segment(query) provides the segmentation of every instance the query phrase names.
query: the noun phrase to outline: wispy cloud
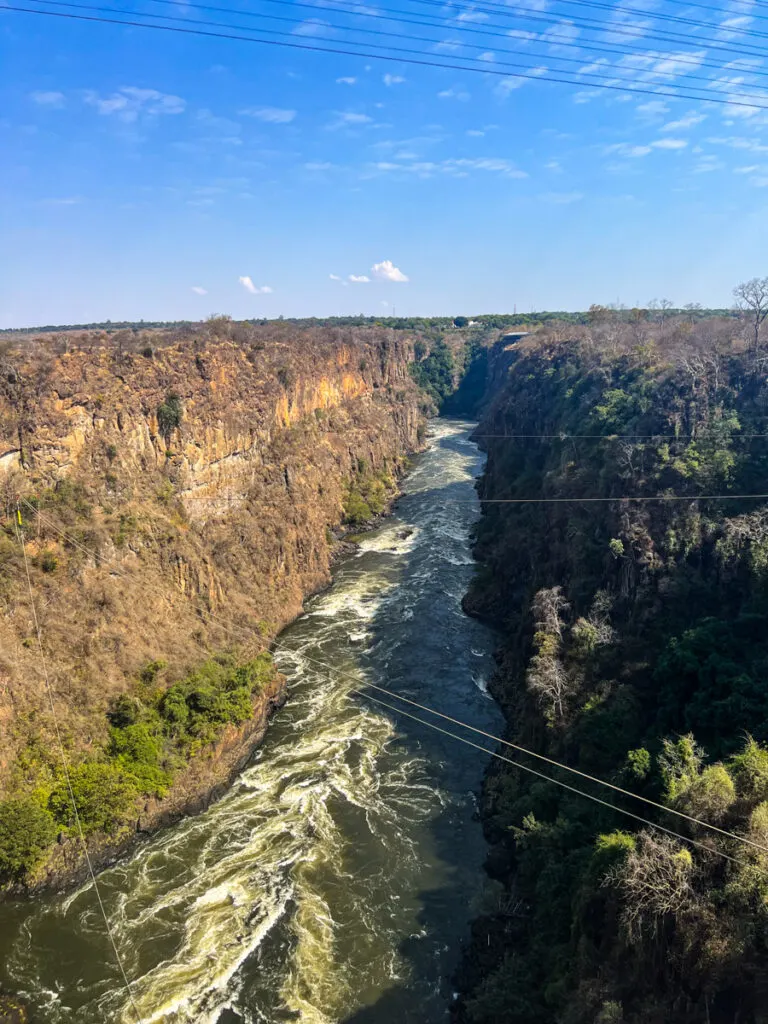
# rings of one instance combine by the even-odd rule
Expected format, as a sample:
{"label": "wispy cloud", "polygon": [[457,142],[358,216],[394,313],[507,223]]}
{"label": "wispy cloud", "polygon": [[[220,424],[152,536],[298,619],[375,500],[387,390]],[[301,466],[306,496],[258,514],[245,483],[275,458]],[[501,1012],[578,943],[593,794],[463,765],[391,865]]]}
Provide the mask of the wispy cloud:
{"label": "wispy cloud", "polygon": [[410,279],[404,273],[389,260],[384,261],[374,264],[371,269],[372,276],[378,280],[397,283],[405,283]]}
{"label": "wispy cloud", "polygon": [[203,296],[207,294],[207,289],[200,286],[192,286],[191,289],[194,293],[200,296]]}
{"label": "wispy cloud", "polygon": [[388,87],[398,84],[404,83],[406,81],[404,77],[397,75],[393,75],[388,73],[383,76],[383,80],[384,84]]}
{"label": "wispy cloud", "polygon": [[651,146],[656,149],[679,150],[687,147],[688,141],[683,139],[675,138],[662,138],[652,142]]}
{"label": "wispy cloud", "polygon": [[488,14],[480,10],[477,10],[473,8],[466,8],[459,13],[456,17],[455,20],[459,22],[480,22],[488,20]]}
{"label": "wispy cloud", "polygon": [[338,130],[344,128],[348,128],[361,127],[373,123],[373,118],[363,113],[355,112],[336,112],[334,119],[326,126],[330,130]]}
{"label": "wispy cloud", "polygon": [[662,126],[661,132],[684,130],[693,127],[703,122],[707,118],[707,114],[700,114],[693,111],[676,120],[671,121]]}
{"label": "wispy cloud", "polygon": [[339,275],[332,273],[329,274],[329,279],[338,282],[342,280],[342,279]]}
{"label": "wispy cloud", "polygon": [[281,124],[286,124],[291,122],[296,118],[297,114],[296,110],[266,106],[245,108],[239,111],[240,115],[254,118],[268,123]]}
{"label": "wispy cloud", "polygon": [[124,87],[108,96],[102,96],[94,91],[88,90],[82,95],[85,102],[96,109],[99,114],[107,116],[113,115],[125,122],[135,122],[140,116],[173,115],[183,113],[186,108],[186,101],[172,94],[165,94],[153,89],[147,89],[135,87]]}
{"label": "wispy cloud", "polygon": [[309,18],[300,23],[291,34],[303,36],[318,36],[327,35],[332,31],[332,27],[330,23],[318,18]]}
{"label": "wispy cloud", "polygon": [[336,84],[343,84],[351,86],[356,84],[357,78],[349,76],[344,76],[336,79]]}
{"label": "wispy cloud", "polygon": [[462,102],[466,102],[471,98],[469,92],[452,87],[438,92],[437,97],[441,99],[454,99]]}
{"label": "wispy cloud", "polygon": [[267,285],[257,286],[254,284],[250,276],[240,276],[238,279],[240,284],[250,293],[255,295],[266,294],[271,294],[273,291],[272,287]]}
{"label": "wispy cloud", "polygon": [[30,99],[35,103],[41,106],[45,106],[55,108],[60,108],[64,106],[65,102],[65,97],[63,93],[56,91],[35,91],[30,94]]}
{"label": "wispy cloud", "polygon": [[365,275],[358,275],[350,274],[348,278],[351,283],[370,283],[370,278]]}

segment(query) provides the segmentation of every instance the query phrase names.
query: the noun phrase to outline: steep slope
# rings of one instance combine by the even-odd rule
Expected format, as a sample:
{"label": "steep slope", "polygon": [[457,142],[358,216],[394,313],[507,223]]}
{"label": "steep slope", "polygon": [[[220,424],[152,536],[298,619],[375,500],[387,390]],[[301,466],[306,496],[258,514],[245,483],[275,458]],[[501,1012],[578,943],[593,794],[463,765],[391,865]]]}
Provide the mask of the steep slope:
{"label": "steep slope", "polygon": [[758,1022],[768,1011],[761,966],[768,950],[768,702],[767,690],[768,522],[764,500],[697,500],[694,495],[765,494],[768,465],[765,429],[768,395],[761,354],[745,353],[736,325],[644,327],[614,321],[577,332],[541,333],[512,346],[498,345],[491,358],[495,398],[479,430],[489,454],[480,496],[491,499],[526,499],[526,503],[488,505],[477,528],[476,552],[483,563],[464,606],[496,622],[505,636],[492,689],[508,719],[508,739],[764,846],[765,853],[514,752],[521,762],[682,834],[692,845],[498,761],[489,771],[483,793],[483,814],[491,850],[488,911],[475,922],[472,945],[464,961],[457,1018],[475,1024],[612,1024]]}
{"label": "steep slope", "polygon": [[[236,768],[263,730],[270,706],[282,699],[282,683],[259,651],[300,610],[305,596],[327,585],[339,524],[383,509],[408,452],[417,448],[421,434],[420,396],[407,370],[414,348],[408,336],[384,330],[298,330],[223,323],[139,341],[98,337],[28,342],[0,353],[0,489],[5,515],[0,551],[0,797],[0,876],[22,878],[57,832],[72,827],[45,694],[16,526],[18,506],[60,725],[74,765],[80,813],[96,843],[114,844],[129,827],[147,828],[193,807]],[[19,834],[40,836],[38,843],[17,841]]]}

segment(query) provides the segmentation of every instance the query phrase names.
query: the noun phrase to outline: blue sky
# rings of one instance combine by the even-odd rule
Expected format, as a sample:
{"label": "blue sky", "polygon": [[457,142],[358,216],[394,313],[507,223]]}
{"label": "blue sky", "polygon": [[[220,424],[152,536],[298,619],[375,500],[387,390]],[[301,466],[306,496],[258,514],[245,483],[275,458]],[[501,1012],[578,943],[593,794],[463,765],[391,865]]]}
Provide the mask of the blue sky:
{"label": "blue sky", "polygon": [[[372,28],[429,38],[429,42],[390,41],[422,50],[424,59],[455,63],[474,55],[478,69],[501,70],[506,60],[535,68],[532,80],[0,11],[3,261],[0,289],[0,327],[126,319],[200,318],[218,312],[237,317],[357,313],[438,314],[585,308],[592,302],[646,303],[654,297],[728,305],[734,283],[768,271],[765,241],[768,204],[768,109],[597,89],[596,74],[651,90],[703,87],[685,74],[714,79],[712,97],[747,92],[768,107],[768,68],[761,53],[745,60],[716,46],[768,48],[768,38],[736,36],[740,29],[768,32],[768,11],[736,1],[713,11],[641,0],[644,16],[542,0],[518,0],[550,19],[489,13],[482,3],[427,8],[413,0],[391,0],[357,10],[434,19],[432,30],[340,13],[336,0],[320,0],[316,15],[304,5],[220,4],[292,18],[296,23],[262,22],[296,43],[351,49],[388,40],[339,29]],[[248,24],[246,16],[219,15],[177,3],[173,16]],[[663,13],[716,23],[706,30],[654,20]],[[688,42],[658,42],[652,33],[659,28],[689,34]],[[601,31],[586,31],[576,19],[583,16],[607,19]],[[594,52],[594,45],[635,49],[632,57]],[[122,8],[169,13],[151,2],[125,3]],[[557,85],[540,80],[557,74],[575,78],[577,85]]]}

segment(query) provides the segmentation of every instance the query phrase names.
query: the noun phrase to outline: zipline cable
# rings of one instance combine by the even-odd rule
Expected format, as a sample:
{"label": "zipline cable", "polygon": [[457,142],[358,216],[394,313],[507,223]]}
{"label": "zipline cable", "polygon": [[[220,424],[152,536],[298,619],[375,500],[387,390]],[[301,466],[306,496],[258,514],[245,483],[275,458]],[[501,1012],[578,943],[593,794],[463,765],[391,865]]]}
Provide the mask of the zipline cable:
{"label": "zipline cable", "polygon": [[[365,686],[384,693],[390,697],[408,704],[502,744],[593,782],[640,801],[655,808],[706,828],[739,842],[752,846],[764,853],[768,853],[768,848],[747,838],[720,828],[704,820],[656,802],[574,768],[483,730],[366,680]],[[93,552],[72,539],[60,528],[23,498],[22,500],[32,511],[56,532],[92,558]],[[354,676],[302,652],[301,656],[306,660],[355,683],[360,683]],[[240,634],[252,642],[255,638],[246,627],[233,627],[229,624],[225,626],[217,616],[210,615],[223,630],[234,636]],[[153,589],[163,597],[167,597],[158,587],[147,587],[146,582],[130,571],[109,570],[119,575],[137,580],[146,589]],[[291,648],[275,640],[268,644],[260,643],[262,650],[268,651],[272,648],[291,654],[297,653]],[[541,777],[558,784],[558,780],[542,775]],[[611,804],[605,804],[623,813],[623,809]],[[362,690],[363,695],[369,696],[366,690]]]}
{"label": "zipline cable", "polygon": [[69,762],[62,738],[46,659],[43,647],[41,629],[38,619],[25,545],[21,529],[17,521],[15,528],[18,541],[22,552],[27,581],[29,598],[48,700],[53,720],[55,735],[61,758],[64,775],[82,849],[108,936],[123,983],[138,1024],[143,1024],[143,1020],[136,1004],[131,985],[128,978],[107,916],[100,889],[90,856],[72,784]]}

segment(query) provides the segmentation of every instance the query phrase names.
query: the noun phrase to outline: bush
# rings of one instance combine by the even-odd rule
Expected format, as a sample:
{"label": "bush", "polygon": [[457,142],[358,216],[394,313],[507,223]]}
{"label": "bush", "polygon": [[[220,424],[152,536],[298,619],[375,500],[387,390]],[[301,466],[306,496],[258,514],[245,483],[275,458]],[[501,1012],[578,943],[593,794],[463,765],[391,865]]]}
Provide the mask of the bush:
{"label": "bush", "polygon": [[179,427],[181,423],[183,411],[180,398],[175,392],[169,392],[166,397],[164,402],[158,405],[157,412],[158,429],[168,445],[173,431]]}
{"label": "bush", "polygon": [[344,502],[344,523],[351,525],[362,525],[368,521],[372,516],[372,510],[358,489],[351,489],[348,494]]}
{"label": "bush", "polygon": [[50,813],[29,797],[0,801],[0,882],[18,881],[31,872],[39,862],[45,850],[56,838],[57,831],[55,823]]}
{"label": "bush", "polygon": [[52,574],[58,566],[58,561],[53,552],[46,550],[39,555],[38,564],[42,571],[47,574]]}
{"label": "bush", "polygon": [[[70,780],[81,826],[86,834],[98,831],[110,833],[131,815],[138,790],[135,779],[131,778],[122,766],[107,762],[87,761],[70,768]],[[62,826],[71,828],[75,826],[75,821],[70,794],[66,779],[62,777],[55,786],[49,800],[49,808],[55,820]]]}

